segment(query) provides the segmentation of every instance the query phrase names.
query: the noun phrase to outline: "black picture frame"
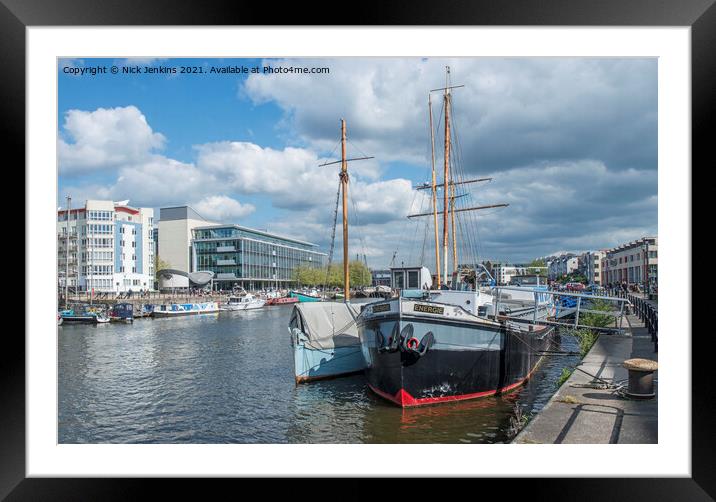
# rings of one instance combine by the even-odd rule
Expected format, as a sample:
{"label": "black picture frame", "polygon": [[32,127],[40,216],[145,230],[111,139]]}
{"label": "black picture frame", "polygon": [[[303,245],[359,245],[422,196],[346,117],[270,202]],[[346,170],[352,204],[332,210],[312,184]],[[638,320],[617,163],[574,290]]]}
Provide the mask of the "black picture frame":
{"label": "black picture frame", "polygon": [[[295,3],[177,0],[0,0],[0,39],[2,131],[18,166],[25,158],[25,29],[30,26],[195,25],[376,25],[619,26],[691,26],[692,110],[692,166],[713,164],[710,153],[716,96],[716,6],[713,0],[554,0],[548,2],[535,0],[411,2],[388,3],[371,1],[342,5],[327,2]],[[507,488],[510,498],[525,497],[558,500],[711,500],[716,496],[716,448],[713,429],[714,387],[709,370],[708,332],[692,338],[692,478],[638,479],[629,478],[603,479],[481,480],[479,493],[486,495]],[[4,330],[0,388],[0,499],[16,500],[137,498],[148,495],[147,484],[157,484],[152,480],[118,479],[40,479],[25,477],[25,342],[14,330]],[[372,495],[376,487],[363,479],[342,480],[341,491],[355,498]],[[171,491],[184,490],[185,482],[161,482],[162,495],[169,496]],[[409,492],[410,482],[392,483],[396,494]],[[685,324],[683,333],[662,335],[689,339],[691,326]]]}

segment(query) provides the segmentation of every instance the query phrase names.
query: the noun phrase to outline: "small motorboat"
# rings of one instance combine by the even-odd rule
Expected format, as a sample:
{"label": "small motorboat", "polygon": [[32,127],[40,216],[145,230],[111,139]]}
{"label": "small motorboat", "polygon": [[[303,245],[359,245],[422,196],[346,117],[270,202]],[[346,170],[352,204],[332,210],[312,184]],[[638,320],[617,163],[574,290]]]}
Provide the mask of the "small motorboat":
{"label": "small motorboat", "polygon": [[261,308],[265,305],[267,300],[256,297],[248,292],[247,294],[240,296],[232,296],[228,297],[227,301],[220,306],[221,310],[230,311],[245,310],[249,310]]}
{"label": "small motorboat", "polygon": [[60,319],[57,323],[80,323],[89,324],[106,323],[110,322],[109,317],[101,310],[95,307],[83,305],[78,305],[71,308],[68,308],[59,312]]}
{"label": "small motorboat", "polygon": [[205,302],[203,303],[194,303],[176,304],[178,303],[155,305],[152,311],[152,316],[157,317],[172,317],[180,315],[203,314],[219,313],[219,305],[215,302]]}
{"label": "small motorboat", "polygon": [[133,308],[133,304],[129,303],[116,303],[113,307],[109,312],[109,317],[112,322],[133,322],[134,316]]}
{"label": "small motorboat", "polygon": [[95,323],[100,324],[110,323],[111,319],[105,313],[101,312],[97,312],[96,314],[95,312]]}
{"label": "small motorboat", "polygon": [[297,298],[299,302],[318,302],[322,301],[322,298],[316,294],[315,296],[311,294],[304,293],[295,291],[291,291],[289,294],[290,297]]}
{"label": "small motorboat", "polygon": [[299,299],[295,297],[287,296],[285,297],[271,298],[267,300],[266,305],[281,305],[298,303]]}

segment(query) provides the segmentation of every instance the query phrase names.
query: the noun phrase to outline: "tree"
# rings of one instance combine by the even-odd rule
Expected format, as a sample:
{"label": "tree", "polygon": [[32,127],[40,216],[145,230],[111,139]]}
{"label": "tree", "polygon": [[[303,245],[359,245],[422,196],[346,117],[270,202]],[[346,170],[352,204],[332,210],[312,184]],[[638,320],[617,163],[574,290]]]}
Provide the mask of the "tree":
{"label": "tree", "polygon": [[542,276],[547,276],[547,265],[544,259],[535,259],[527,265],[527,272],[530,273]]}
{"label": "tree", "polygon": [[372,280],[372,276],[370,271],[364,263],[360,261],[353,261],[349,263],[350,277],[350,281],[351,287],[355,287],[370,286]]}
{"label": "tree", "polygon": [[555,281],[564,284],[571,282],[587,284],[588,282],[587,277],[580,273],[575,271],[565,275]]}
{"label": "tree", "polygon": [[158,276],[159,271],[163,270],[164,269],[170,268],[172,266],[167,262],[163,261],[159,256],[156,257],[155,266],[155,279],[159,281],[159,274]]}
{"label": "tree", "polygon": [[312,287],[320,285],[325,281],[325,269],[303,265],[300,265],[294,269],[293,280],[302,286],[310,286]]}
{"label": "tree", "polygon": [[[342,263],[334,263],[329,267],[325,267],[319,268],[302,265],[295,268],[293,275],[293,280],[301,286],[324,286],[332,288],[340,287],[344,287],[344,272]],[[354,261],[349,264],[350,283],[352,287],[370,286],[372,280],[372,276],[370,271],[366,265],[360,261]]]}

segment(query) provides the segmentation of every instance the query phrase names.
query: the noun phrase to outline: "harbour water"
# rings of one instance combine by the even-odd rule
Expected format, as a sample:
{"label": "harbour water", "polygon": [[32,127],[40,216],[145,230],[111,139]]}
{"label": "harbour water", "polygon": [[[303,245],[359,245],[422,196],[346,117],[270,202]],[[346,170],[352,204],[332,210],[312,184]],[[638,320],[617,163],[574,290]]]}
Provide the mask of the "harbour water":
{"label": "harbour water", "polygon": [[[561,369],[576,362],[579,356],[548,356],[527,385],[505,396],[403,410],[373,395],[361,375],[295,386],[292,368],[292,350],[286,326],[292,306],[274,306],[252,311],[153,319],[137,319],[133,324],[67,325],[58,326],[59,386],[58,442],[64,443],[496,443],[509,441],[510,420],[517,404],[525,415],[539,411],[554,393]],[[560,337],[561,350],[578,352],[578,346],[571,336]]]}

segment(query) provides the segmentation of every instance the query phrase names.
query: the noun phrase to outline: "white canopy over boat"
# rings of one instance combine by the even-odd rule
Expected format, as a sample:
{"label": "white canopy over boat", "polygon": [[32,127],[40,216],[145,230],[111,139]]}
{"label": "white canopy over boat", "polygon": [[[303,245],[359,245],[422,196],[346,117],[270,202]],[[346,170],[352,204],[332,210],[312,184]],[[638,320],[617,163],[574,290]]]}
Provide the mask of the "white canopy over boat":
{"label": "white canopy over boat", "polygon": [[314,303],[297,303],[294,307],[289,325],[292,329],[297,327],[308,339],[306,346],[315,349],[328,349],[336,347],[359,346],[360,344],[355,319],[360,313],[357,307],[345,302],[316,302]]}

